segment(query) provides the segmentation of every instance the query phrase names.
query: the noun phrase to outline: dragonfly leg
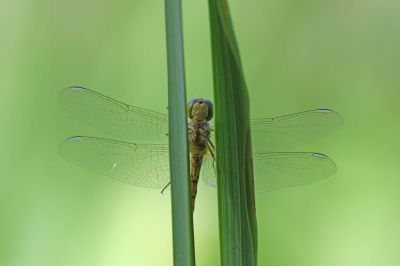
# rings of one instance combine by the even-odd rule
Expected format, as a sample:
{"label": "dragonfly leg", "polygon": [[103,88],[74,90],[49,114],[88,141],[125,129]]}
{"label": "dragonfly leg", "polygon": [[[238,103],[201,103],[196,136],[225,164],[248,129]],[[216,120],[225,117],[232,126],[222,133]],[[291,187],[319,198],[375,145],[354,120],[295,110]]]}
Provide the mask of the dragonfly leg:
{"label": "dragonfly leg", "polygon": [[211,154],[215,161],[215,157],[213,151],[214,149],[215,151],[215,147],[208,136],[205,135],[206,140],[204,142]]}
{"label": "dragonfly leg", "polygon": [[167,187],[171,184],[170,183],[169,181],[168,184],[162,189],[161,194],[163,194],[164,190],[168,188]]}
{"label": "dragonfly leg", "polygon": [[206,137],[208,141],[206,141],[204,142],[207,147],[209,152],[210,152],[211,156],[213,159],[212,165],[215,172],[216,172],[215,161],[215,153],[214,155],[213,150],[215,150],[215,148],[213,144],[210,139],[209,139],[207,135]]}
{"label": "dragonfly leg", "polygon": [[206,142],[204,142],[208,149],[208,150],[210,153],[213,159],[215,160],[215,156],[212,149],[210,148],[210,144]]}

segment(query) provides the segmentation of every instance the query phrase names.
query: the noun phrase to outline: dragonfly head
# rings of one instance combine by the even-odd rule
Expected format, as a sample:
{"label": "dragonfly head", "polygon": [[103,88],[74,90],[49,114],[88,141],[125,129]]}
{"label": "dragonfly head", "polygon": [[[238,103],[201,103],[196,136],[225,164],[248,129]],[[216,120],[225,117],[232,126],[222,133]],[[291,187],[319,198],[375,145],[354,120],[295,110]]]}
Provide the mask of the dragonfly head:
{"label": "dragonfly head", "polygon": [[211,101],[200,98],[201,99],[195,98],[197,99],[192,99],[187,105],[187,114],[189,119],[193,119],[194,121],[198,123],[202,123],[206,121],[210,121],[213,117],[213,104]]}

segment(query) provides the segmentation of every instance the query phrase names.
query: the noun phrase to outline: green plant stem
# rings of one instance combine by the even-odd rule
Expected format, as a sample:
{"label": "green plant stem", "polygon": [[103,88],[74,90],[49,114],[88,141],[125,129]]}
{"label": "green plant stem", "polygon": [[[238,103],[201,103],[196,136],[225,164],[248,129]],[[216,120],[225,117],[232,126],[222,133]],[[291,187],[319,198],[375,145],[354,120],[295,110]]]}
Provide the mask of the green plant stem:
{"label": "green plant stem", "polygon": [[214,86],[215,116],[216,122],[217,170],[218,206],[219,218],[221,266],[248,266],[257,265],[257,227],[254,194],[254,184],[251,151],[250,120],[248,94],[241,65],[238,47],[236,42],[227,2],[223,0],[209,0]]}
{"label": "green plant stem", "polygon": [[166,16],[167,55],[168,63],[168,69],[169,133],[170,164],[171,180],[172,226],[173,224],[173,257],[175,266],[195,266],[195,259],[192,206],[191,201],[191,192],[188,141],[188,132],[186,112],[186,103],[185,82],[184,67],[183,44],[182,25],[181,4],[181,0],[165,0]]}

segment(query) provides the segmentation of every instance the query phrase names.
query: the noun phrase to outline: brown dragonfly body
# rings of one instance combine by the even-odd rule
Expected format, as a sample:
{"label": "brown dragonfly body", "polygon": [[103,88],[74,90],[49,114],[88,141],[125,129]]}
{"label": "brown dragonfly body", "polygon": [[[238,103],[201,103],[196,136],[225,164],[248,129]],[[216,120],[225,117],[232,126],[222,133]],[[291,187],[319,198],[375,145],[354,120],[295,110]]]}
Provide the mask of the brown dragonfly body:
{"label": "brown dragonfly body", "polygon": [[213,106],[211,102],[207,100],[201,99],[192,99],[188,104],[188,116],[190,119],[188,126],[189,132],[189,149],[190,153],[191,169],[191,178],[192,206],[194,211],[195,200],[197,193],[197,186],[199,178],[201,167],[203,163],[204,156],[208,153],[213,157],[214,157],[213,151],[214,147],[210,139],[210,135],[212,130],[208,121],[213,117]]}

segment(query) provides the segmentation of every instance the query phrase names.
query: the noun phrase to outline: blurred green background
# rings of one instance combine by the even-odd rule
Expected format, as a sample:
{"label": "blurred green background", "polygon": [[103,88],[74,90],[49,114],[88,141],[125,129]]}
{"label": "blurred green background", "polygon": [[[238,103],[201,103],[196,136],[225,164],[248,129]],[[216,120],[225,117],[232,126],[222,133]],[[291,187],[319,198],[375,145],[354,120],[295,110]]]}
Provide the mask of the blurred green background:
{"label": "blurred green background", "polygon": [[[164,1],[65,1],[1,0],[0,5],[0,69],[1,91],[0,170],[0,266],[89,266],[172,265],[170,194],[160,195],[160,191],[135,187],[89,172],[70,163],[57,154],[57,145],[66,138],[77,135],[113,138],[85,124],[67,112],[57,101],[57,95],[63,88],[74,85],[86,87],[132,105],[166,113],[167,99],[167,81],[164,12]],[[391,0],[371,1],[352,0],[312,1],[281,0],[261,1],[230,0],[230,6],[249,89],[252,118],[278,116],[318,108],[334,109],[344,117],[345,125],[330,137],[295,150],[325,153],[338,165],[338,172],[328,179],[305,186],[285,189],[258,195],[256,199],[259,236],[259,265],[284,266],[392,266],[400,264],[400,166],[398,153],[400,129],[399,109],[400,59],[400,2]],[[203,97],[212,99],[211,59],[207,1],[184,1],[183,6],[188,98]],[[200,183],[194,216],[197,265],[219,265],[217,206],[217,191]]]}

